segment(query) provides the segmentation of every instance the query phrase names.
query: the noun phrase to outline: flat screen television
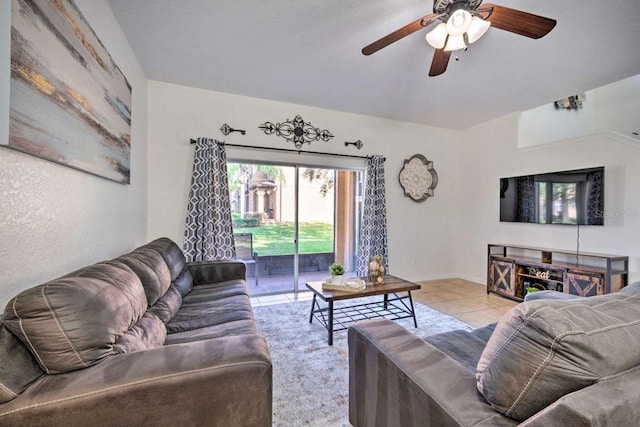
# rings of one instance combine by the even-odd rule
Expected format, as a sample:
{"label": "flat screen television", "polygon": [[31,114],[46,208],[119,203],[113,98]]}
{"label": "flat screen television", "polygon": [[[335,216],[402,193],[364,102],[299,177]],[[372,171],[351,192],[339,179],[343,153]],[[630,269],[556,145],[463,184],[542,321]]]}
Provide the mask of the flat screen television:
{"label": "flat screen television", "polygon": [[605,195],[604,178],[604,166],[591,168],[538,174],[506,178],[500,179],[500,222],[518,222],[548,224],[583,225],[604,225],[604,199]]}

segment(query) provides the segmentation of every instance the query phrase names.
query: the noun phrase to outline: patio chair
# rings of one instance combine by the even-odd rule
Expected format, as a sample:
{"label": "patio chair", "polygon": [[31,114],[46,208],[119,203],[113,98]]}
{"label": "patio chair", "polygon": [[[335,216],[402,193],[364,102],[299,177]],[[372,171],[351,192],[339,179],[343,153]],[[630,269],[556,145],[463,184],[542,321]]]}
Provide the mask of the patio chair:
{"label": "patio chair", "polygon": [[252,233],[234,233],[234,237],[236,250],[236,258],[243,261],[247,266],[247,277],[255,276],[255,284],[258,285],[258,254],[253,249],[253,237]]}

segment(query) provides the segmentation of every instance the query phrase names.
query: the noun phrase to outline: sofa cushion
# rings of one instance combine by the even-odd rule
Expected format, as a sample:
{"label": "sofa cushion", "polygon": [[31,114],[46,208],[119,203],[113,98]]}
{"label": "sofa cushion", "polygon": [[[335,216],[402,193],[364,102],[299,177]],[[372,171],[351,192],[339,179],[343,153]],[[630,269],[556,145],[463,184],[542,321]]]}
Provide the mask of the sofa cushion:
{"label": "sofa cushion", "polygon": [[13,399],[25,390],[29,385],[43,374],[40,368],[30,352],[15,335],[12,334],[4,325],[0,323],[0,403],[4,403]]}
{"label": "sofa cushion", "polygon": [[110,284],[118,289],[123,293],[130,305],[133,311],[132,325],[143,315],[147,308],[146,294],[140,280],[129,280],[132,270],[125,264],[116,259],[102,262],[85,267],[71,274],[63,276],[63,278],[95,278]]}
{"label": "sofa cushion", "polygon": [[193,279],[190,272],[185,268],[179,275],[178,277],[173,280],[172,284],[178,289],[180,293],[183,297],[187,295],[192,291],[193,287]]}
{"label": "sofa cushion", "polygon": [[191,294],[183,299],[183,304],[178,312],[171,321],[166,325],[168,333],[182,332],[199,328],[218,325],[239,320],[253,320],[253,314],[250,303],[249,298],[244,295],[233,296],[209,301],[196,299],[191,301]]}
{"label": "sofa cushion", "polygon": [[134,326],[117,340],[113,347],[115,353],[120,354],[146,350],[151,348],[158,347],[163,345],[167,334],[166,328],[163,322],[153,313],[147,312]]}
{"label": "sofa cushion", "polygon": [[113,345],[119,337],[125,334],[142,316],[146,310],[147,302],[143,287],[137,275],[124,264],[113,261],[94,265],[76,272],[76,277],[66,276],[23,291],[8,303],[3,316],[3,321],[7,328],[21,340],[30,350],[43,370],[50,374],[67,372],[93,365],[114,353]]}
{"label": "sofa cushion", "polygon": [[240,281],[232,280],[233,281],[228,281],[209,284],[197,285],[192,291],[192,292],[185,297],[188,302],[205,301],[212,301],[217,299],[221,299],[233,296],[243,295],[248,297],[248,292],[244,281]]}
{"label": "sofa cushion", "polygon": [[164,323],[168,323],[173,318],[180,308],[182,301],[182,297],[178,289],[173,284],[169,289],[153,306],[149,307],[148,312],[155,314]]}
{"label": "sofa cushion", "polygon": [[149,307],[156,303],[161,296],[167,291],[171,283],[171,274],[162,256],[155,251],[150,249],[140,248],[130,253],[121,256],[116,260],[124,263],[134,271],[140,279],[144,289]]}
{"label": "sofa cushion", "polygon": [[227,322],[217,325],[198,328],[181,332],[173,333],[168,334],[165,341],[165,345],[177,344],[182,343],[237,335],[254,335],[258,333],[255,324],[253,320],[246,319]]}
{"label": "sofa cushion", "polygon": [[635,282],[624,287],[619,291],[618,290],[617,294],[622,295],[628,295],[632,296],[636,295],[640,295],[640,280],[639,282]]}
{"label": "sofa cushion", "polygon": [[494,323],[484,327],[476,329],[472,331],[458,330],[451,331],[425,337],[424,339],[438,349],[462,365],[471,373],[475,373],[478,361],[487,343],[495,328],[496,324]]}
{"label": "sofa cushion", "polygon": [[478,389],[496,410],[516,420],[524,420],[546,407],[561,397],[631,368],[640,364],[640,339],[640,296],[626,296],[619,293],[568,301],[548,300],[525,302],[515,307],[499,322],[478,363],[476,375]]}
{"label": "sofa cushion", "polygon": [[171,281],[175,280],[181,273],[185,267],[186,263],[186,259],[182,251],[179,246],[169,238],[164,237],[155,240],[142,247],[152,249],[161,255],[165,261],[171,273]]}

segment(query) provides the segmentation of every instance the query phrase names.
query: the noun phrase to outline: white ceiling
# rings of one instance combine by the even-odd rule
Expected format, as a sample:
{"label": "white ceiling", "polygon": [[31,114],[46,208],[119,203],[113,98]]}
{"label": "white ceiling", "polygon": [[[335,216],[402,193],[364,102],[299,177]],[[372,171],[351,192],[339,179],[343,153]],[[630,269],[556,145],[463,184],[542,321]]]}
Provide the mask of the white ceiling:
{"label": "white ceiling", "polygon": [[497,4],[557,19],[557,27],[543,39],[534,40],[492,28],[465,52],[454,52],[446,74],[436,77],[427,77],[434,49],[423,40],[427,30],[421,30],[367,57],[360,52],[363,47],[392,31],[432,11],[432,0],[252,0],[108,0],[148,78],[200,88],[454,129],[459,129],[516,111],[522,111],[640,73],[640,0],[490,0]]}

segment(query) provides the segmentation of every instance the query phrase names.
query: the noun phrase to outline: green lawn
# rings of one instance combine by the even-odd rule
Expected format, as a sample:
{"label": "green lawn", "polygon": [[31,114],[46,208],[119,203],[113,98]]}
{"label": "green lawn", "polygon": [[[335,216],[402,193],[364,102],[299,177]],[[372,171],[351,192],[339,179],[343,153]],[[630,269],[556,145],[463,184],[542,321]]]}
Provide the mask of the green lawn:
{"label": "green lawn", "polygon": [[[234,227],[234,233],[253,233],[253,248],[260,256],[269,255],[276,255],[293,254],[294,250],[294,230],[293,223],[278,223],[274,224],[268,224],[256,227]],[[300,223],[299,228],[299,253],[310,253],[333,252],[334,248],[333,231],[333,225],[329,223],[311,222],[313,223]]]}

